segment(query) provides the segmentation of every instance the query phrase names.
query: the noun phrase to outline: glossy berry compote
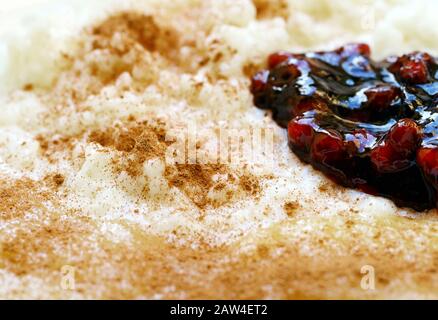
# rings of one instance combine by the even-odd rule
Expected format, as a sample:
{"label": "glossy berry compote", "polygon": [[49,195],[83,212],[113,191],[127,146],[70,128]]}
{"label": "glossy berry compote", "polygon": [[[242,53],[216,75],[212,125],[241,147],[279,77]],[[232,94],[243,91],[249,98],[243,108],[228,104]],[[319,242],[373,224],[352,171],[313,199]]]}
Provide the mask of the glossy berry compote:
{"label": "glossy berry compote", "polygon": [[413,208],[420,211],[436,207],[438,187],[438,68],[436,59],[427,53],[415,52],[377,62],[370,59],[370,47],[365,44],[349,44],[333,51],[298,54],[280,51],[268,57],[268,68],[253,75],[251,87],[255,105],[262,109],[271,110],[273,119],[282,127],[287,128],[290,148],[300,159],[325,173],[328,177],[345,186],[359,189],[371,194],[383,196],[391,199],[399,206]]}

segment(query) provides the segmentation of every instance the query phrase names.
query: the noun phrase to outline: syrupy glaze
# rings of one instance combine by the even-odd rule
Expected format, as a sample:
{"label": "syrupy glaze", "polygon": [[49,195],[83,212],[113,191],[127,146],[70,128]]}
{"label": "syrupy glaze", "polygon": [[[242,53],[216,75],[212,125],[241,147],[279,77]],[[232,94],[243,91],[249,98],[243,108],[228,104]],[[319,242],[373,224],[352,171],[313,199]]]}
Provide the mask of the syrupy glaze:
{"label": "syrupy glaze", "polygon": [[370,48],[365,44],[349,44],[333,51],[296,54],[285,52],[273,53],[268,59],[268,69],[258,72],[252,79],[251,89],[256,107],[271,110],[273,119],[281,126],[288,129],[289,145],[293,152],[303,161],[310,164],[338,183],[346,187],[357,188],[371,194],[391,198],[398,206],[409,207],[421,211],[436,207],[438,186],[438,101],[438,66],[436,60],[428,53],[414,52],[398,57],[390,57],[378,63],[370,58]]}

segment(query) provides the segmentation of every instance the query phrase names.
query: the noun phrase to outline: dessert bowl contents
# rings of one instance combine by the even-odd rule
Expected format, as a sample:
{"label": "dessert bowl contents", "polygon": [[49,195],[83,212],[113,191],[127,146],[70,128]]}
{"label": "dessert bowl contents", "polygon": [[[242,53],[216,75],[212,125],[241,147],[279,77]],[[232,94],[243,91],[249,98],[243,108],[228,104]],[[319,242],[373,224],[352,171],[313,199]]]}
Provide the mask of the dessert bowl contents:
{"label": "dessert bowl contents", "polygon": [[[275,124],[268,111],[254,107],[249,78],[264,67],[266,56],[275,51],[308,52],[339,47],[343,43],[368,42],[373,49],[373,59],[419,50],[438,55],[437,1],[384,0],[373,2],[361,0],[206,0],[15,0],[9,4],[39,2],[36,6],[21,5],[19,11],[0,7],[0,298],[129,299],[233,299],[438,298],[438,216],[435,208],[424,213],[396,206],[391,200],[338,185],[290,152],[287,130]],[[397,116],[395,107],[374,112],[371,119],[347,107],[320,117],[327,97],[323,96],[315,113],[293,109],[312,125],[310,136],[325,132],[327,123],[332,124],[333,134],[311,139],[315,163],[342,162],[346,142],[353,157],[368,153],[370,146],[380,144],[377,127],[390,131],[396,142],[390,148],[410,150],[425,141],[425,126],[407,110]],[[408,151],[400,162],[385,162],[383,150],[368,170],[390,170],[422,160],[421,174],[433,180],[435,156],[430,148],[412,156]],[[348,70],[359,74],[357,79],[334,67],[326,67],[337,76],[368,85],[372,75],[355,67],[355,61],[370,61],[364,45]],[[237,140],[250,140],[250,144],[229,143],[229,156],[238,150],[242,155],[238,161],[214,157],[222,132]],[[386,107],[385,99],[395,99],[401,92],[387,85],[368,89],[376,107]],[[399,73],[391,71],[398,85],[402,75],[409,78],[409,88],[425,78],[421,68],[409,67]],[[307,147],[306,126],[291,128],[297,149]],[[355,85],[325,81],[322,68],[319,82],[336,90],[353,90]],[[178,163],[166,160],[179,146],[192,150]],[[426,92],[419,99],[434,95],[426,84],[419,84]],[[366,123],[365,131],[352,132],[357,123]],[[279,54],[270,60],[273,68],[283,59]],[[289,82],[302,71],[292,67]],[[374,24],[362,24],[362,17],[373,17]],[[286,127],[289,114],[277,114]],[[374,286],[363,285],[364,279],[374,279]],[[267,140],[271,148],[250,148],[261,145]],[[419,129],[422,141],[415,141]]]}
{"label": "dessert bowl contents", "polygon": [[287,127],[290,147],[300,159],[311,164],[337,182],[345,186],[357,188],[371,194],[388,197],[400,206],[407,206],[419,210],[435,208],[437,204],[438,178],[438,118],[438,65],[434,58],[427,53],[415,52],[377,62],[372,60],[369,46],[365,44],[349,44],[335,50],[302,54],[280,52],[270,55],[268,59],[269,70],[264,70],[253,76],[251,87],[255,105],[260,108],[272,110],[273,119],[281,126]]}

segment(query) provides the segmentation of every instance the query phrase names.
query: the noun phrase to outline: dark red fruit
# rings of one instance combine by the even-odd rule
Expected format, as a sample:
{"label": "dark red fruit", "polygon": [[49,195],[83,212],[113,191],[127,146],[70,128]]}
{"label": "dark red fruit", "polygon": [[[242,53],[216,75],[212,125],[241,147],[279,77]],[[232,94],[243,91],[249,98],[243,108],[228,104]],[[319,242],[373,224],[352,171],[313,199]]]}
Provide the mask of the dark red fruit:
{"label": "dark red fruit", "polygon": [[395,149],[391,144],[387,143],[383,143],[372,150],[370,155],[371,161],[374,165],[378,172],[385,173],[391,173],[400,171],[409,167],[411,163],[411,161],[395,150]]}
{"label": "dark red fruit", "polygon": [[251,83],[251,87],[250,89],[253,94],[259,93],[266,89],[266,87],[268,80],[269,72],[265,70],[266,71],[261,71],[255,74],[252,79]]}
{"label": "dark red fruit", "polygon": [[356,183],[357,188],[361,191],[372,195],[378,195],[378,191],[376,189],[365,182],[360,181],[363,183]]}
{"label": "dark red fruit", "polygon": [[425,84],[428,80],[428,66],[433,60],[430,55],[415,52],[398,58],[396,62],[392,64],[389,68],[390,71],[399,75],[402,80],[410,84]]}
{"label": "dark red fruit", "polygon": [[404,64],[401,68],[399,72],[401,78],[411,83],[418,84],[425,83],[427,80],[427,68],[424,62],[420,61],[409,61]]}
{"label": "dark red fruit", "polygon": [[422,136],[420,128],[414,120],[408,119],[400,119],[391,129],[388,134],[387,141],[397,152],[405,156],[412,154],[418,146],[421,140]]}
{"label": "dark red fruit", "polygon": [[307,97],[302,99],[292,108],[292,114],[295,116],[299,116],[303,114],[308,111],[315,110],[323,110],[327,108],[327,105],[322,100],[315,98],[311,97]]}
{"label": "dark red fruit", "polygon": [[396,99],[400,97],[401,93],[399,89],[391,85],[382,84],[372,87],[364,92],[367,97],[367,106],[372,109],[378,112],[383,111],[389,107]]}
{"label": "dark red fruit", "polygon": [[315,135],[312,145],[311,150],[311,156],[313,160],[325,164],[333,164],[341,160],[344,160],[346,156],[346,151],[343,140],[339,133],[333,131],[331,132],[320,132]]}
{"label": "dark red fruit", "polygon": [[295,79],[301,75],[301,73],[297,65],[291,64],[287,64],[279,67],[280,69],[279,74],[281,74],[281,80],[284,81],[289,81]]}
{"label": "dark red fruit", "polygon": [[438,147],[428,148],[423,147],[418,150],[417,155],[417,161],[427,178],[431,180],[436,189],[438,186]]}
{"label": "dark red fruit", "polygon": [[286,61],[292,57],[294,56],[292,54],[287,52],[281,51],[282,52],[277,52],[270,55],[269,54],[268,61],[268,66],[271,70],[272,69],[276,67],[280,64]]}
{"label": "dark red fruit", "polygon": [[357,188],[369,193],[390,198],[398,205],[423,210],[436,207],[438,202],[438,147],[423,147],[438,144],[438,116],[436,84],[438,80],[438,63],[433,57],[425,53],[415,52],[398,57],[391,57],[381,62],[375,62],[370,57],[370,48],[365,44],[348,44],[334,51],[295,54],[282,52],[271,55],[268,60],[269,70],[255,75],[251,88],[256,106],[272,111],[273,119],[282,127],[288,127],[289,145],[301,160],[310,164],[344,186]]}
{"label": "dark red fruit", "polygon": [[302,150],[309,149],[313,138],[314,130],[311,124],[308,119],[302,119],[296,118],[289,122],[288,127],[288,133],[289,141],[293,146]]}

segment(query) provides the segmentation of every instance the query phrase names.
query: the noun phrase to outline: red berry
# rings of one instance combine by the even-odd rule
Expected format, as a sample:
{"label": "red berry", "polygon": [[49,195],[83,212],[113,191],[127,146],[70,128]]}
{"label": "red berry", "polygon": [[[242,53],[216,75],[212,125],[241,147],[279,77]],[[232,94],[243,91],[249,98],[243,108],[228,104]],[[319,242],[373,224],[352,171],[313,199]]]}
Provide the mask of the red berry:
{"label": "red berry", "polygon": [[434,60],[431,56],[425,53],[414,52],[410,54],[402,56],[395,61],[389,68],[390,71],[394,73],[398,73],[399,77],[405,81],[411,84],[420,84],[428,82],[428,65]]}
{"label": "red berry", "polygon": [[378,85],[371,88],[364,92],[368,100],[366,105],[374,110],[378,111],[382,111],[389,107],[394,100],[400,96],[400,90],[396,87],[388,85]]}
{"label": "red berry", "polygon": [[421,138],[421,131],[416,122],[410,119],[401,119],[391,128],[384,142],[372,150],[370,156],[371,160],[378,172],[386,173],[397,172],[408,168],[412,163],[412,158],[417,148]]}
{"label": "red berry", "polygon": [[[286,52],[278,52],[270,55],[267,61],[269,68],[253,77],[251,85],[255,104],[258,108],[268,110],[264,115],[271,115],[274,121],[282,127],[287,127],[289,148],[302,160],[324,173],[330,178],[347,187],[355,187],[366,192],[392,199],[396,205],[422,210],[438,207],[438,155],[437,112],[438,99],[434,81],[438,79],[438,60],[426,53],[415,52],[398,57],[394,56],[381,61],[372,60],[370,48],[367,44],[348,44],[336,50],[294,54]],[[437,142],[436,146],[429,144]]]}
{"label": "red berry", "polygon": [[427,82],[427,78],[428,74],[427,68],[424,62],[422,61],[410,61],[403,64],[403,65],[400,69],[399,73],[401,78],[411,83],[418,84]]}
{"label": "red berry", "polygon": [[342,160],[346,157],[346,153],[344,144],[342,138],[338,132],[334,131],[326,132],[321,132],[316,134],[312,144],[311,151],[312,158],[316,161],[325,164],[332,164],[337,161]]}
{"label": "red berry", "polygon": [[417,155],[417,162],[422,169],[427,178],[431,180],[437,187],[438,183],[438,148],[427,148],[423,147],[418,150]]}
{"label": "red berry", "polygon": [[295,147],[300,149],[305,150],[309,149],[313,138],[314,130],[309,120],[309,119],[298,118],[294,118],[289,122],[288,127],[288,135],[290,144]]}
{"label": "red berry", "polygon": [[370,155],[371,161],[374,165],[377,171],[384,173],[391,173],[400,171],[409,167],[411,163],[411,161],[401,155],[394,148],[391,144],[383,143],[372,150]]}
{"label": "red berry", "polygon": [[306,97],[304,98],[303,98],[293,107],[292,112],[293,116],[299,116],[303,114],[308,111],[315,110],[323,110],[327,108],[327,107],[326,103],[319,99],[311,97]]}
{"label": "red berry", "polygon": [[297,65],[293,64],[289,64],[282,66],[279,71],[279,72],[281,76],[281,80],[285,81],[289,81],[295,79],[301,75],[301,71],[299,70]]}
{"label": "red berry", "polygon": [[398,152],[406,156],[413,153],[416,149],[421,139],[421,130],[415,121],[410,119],[405,118],[398,121],[390,130],[387,137],[387,142]]}
{"label": "red berry", "polygon": [[293,57],[297,57],[297,55],[288,52],[282,51],[271,54],[271,55],[268,56],[268,65],[269,69],[272,69],[276,67],[283,62],[288,60]]}
{"label": "red berry", "polygon": [[378,192],[375,187],[371,186],[367,184],[363,183],[364,184],[357,184],[356,186],[360,191],[373,195],[378,195]]}
{"label": "red berry", "polygon": [[250,89],[253,94],[256,94],[261,92],[265,90],[268,80],[269,75],[269,71],[264,70],[257,73],[253,76]]}

